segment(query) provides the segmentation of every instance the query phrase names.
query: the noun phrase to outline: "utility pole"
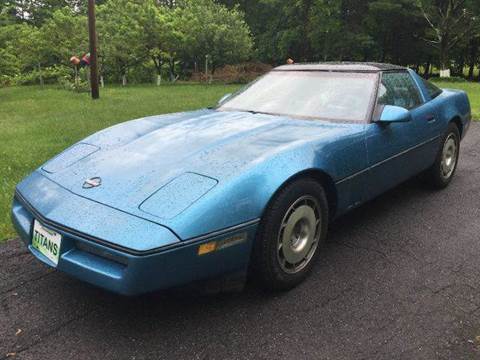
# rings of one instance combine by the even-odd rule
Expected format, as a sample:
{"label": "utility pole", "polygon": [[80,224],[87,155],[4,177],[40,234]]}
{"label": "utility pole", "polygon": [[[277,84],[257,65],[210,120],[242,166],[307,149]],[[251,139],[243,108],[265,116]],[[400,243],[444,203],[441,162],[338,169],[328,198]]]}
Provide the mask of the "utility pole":
{"label": "utility pole", "polygon": [[89,33],[90,55],[90,73],[91,93],[92,99],[99,99],[99,87],[98,78],[97,45],[96,23],[95,16],[95,0],[88,0],[88,19]]}

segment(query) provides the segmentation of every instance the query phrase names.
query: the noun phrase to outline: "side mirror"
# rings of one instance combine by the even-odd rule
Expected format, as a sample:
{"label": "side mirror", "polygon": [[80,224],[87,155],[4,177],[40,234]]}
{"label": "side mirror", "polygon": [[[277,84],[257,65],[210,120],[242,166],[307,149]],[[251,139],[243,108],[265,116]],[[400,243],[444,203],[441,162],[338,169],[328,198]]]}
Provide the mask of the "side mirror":
{"label": "side mirror", "polygon": [[383,123],[406,122],[410,121],[411,120],[411,116],[410,111],[402,107],[390,105],[386,105],[383,110],[379,120],[378,121],[378,122]]}
{"label": "side mirror", "polygon": [[225,95],[218,101],[217,106],[220,106],[228,100],[232,95],[233,94],[229,93]]}

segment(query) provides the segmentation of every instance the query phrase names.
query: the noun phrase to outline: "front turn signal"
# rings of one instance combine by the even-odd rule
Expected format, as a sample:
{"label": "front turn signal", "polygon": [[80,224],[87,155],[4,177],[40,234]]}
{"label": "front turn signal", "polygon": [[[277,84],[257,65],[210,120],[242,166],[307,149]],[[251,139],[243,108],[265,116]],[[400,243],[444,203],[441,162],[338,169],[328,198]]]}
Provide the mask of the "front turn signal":
{"label": "front turn signal", "polygon": [[198,250],[198,254],[199,256],[207,254],[215,251],[217,246],[217,244],[214,240],[214,242],[211,242],[200,245]]}

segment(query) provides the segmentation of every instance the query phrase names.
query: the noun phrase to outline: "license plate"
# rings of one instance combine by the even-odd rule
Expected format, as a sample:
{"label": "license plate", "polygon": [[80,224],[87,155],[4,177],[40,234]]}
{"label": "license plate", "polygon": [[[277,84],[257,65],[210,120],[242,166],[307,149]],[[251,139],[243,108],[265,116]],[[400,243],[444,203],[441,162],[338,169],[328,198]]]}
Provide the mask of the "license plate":
{"label": "license plate", "polygon": [[51,261],[56,266],[59,260],[62,236],[54,231],[45,227],[40,223],[36,220],[34,220],[33,234],[32,239],[32,247],[37,250]]}

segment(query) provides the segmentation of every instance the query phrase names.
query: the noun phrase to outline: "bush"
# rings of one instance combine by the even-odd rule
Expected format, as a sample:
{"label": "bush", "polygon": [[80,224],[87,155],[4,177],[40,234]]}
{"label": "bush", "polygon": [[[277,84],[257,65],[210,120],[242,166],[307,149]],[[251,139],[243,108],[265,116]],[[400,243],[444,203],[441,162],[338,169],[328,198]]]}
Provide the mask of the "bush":
{"label": "bush", "polygon": [[4,75],[0,74],[0,87],[6,87],[11,86],[15,84],[15,81],[13,77],[6,75]]}
{"label": "bush", "polygon": [[41,73],[38,69],[36,69],[28,73],[19,75],[15,77],[15,85],[37,85],[41,83],[41,77],[43,80],[44,84],[60,84],[66,78],[72,78],[73,73],[72,69],[66,66],[60,65],[53,65],[55,66],[48,67],[41,69]]}
{"label": "bush", "polygon": [[77,82],[70,77],[65,77],[61,79],[60,78],[59,83],[60,87],[66,90],[69,90],[79,92],[89,92],[90,90],[90,86],[89,82],[84,79],[80,77],[77,81]]}
{"label": "bush", "polygon": [[[245,84],[250,82],[263,75],[272,69],[271,65],[260,63],[241,63],[243,64],[231,65],[227,65],[222,68],[216,70],[212,77],[212,81],[228,84]],[[192,76],[192,80],[197,81],[205,81],[205,73],[194,73]]]}
{"label": "bush", "polygon": [[468,81],[464,78],[459,76],[453,76],[446,78],[441,78],[438,76],[433,76],[429,78],[431,79],[430,80],[436,81],[447,82],[457,83],[458,82],[464,82]]}

